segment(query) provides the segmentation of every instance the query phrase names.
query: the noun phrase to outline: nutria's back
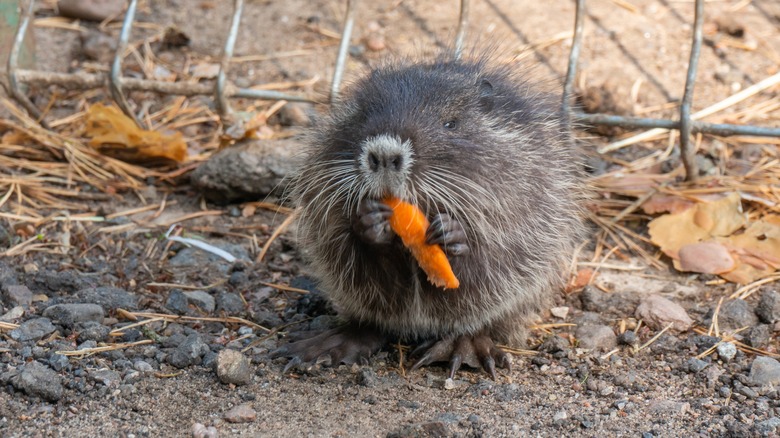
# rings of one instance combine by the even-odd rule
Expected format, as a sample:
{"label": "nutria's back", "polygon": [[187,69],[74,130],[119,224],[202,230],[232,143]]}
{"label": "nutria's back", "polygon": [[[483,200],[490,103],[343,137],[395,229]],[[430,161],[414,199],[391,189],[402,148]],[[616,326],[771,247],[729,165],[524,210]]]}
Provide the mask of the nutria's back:
{"label": "nutria's back", "polygon": [[[558,102],[535,90],[515,67],[480,60],[391,63],[376,69],[350,87],[326,119],[320,122],[311,143],[310,153],[295,182],[299,216],[300,244],[324,290],[345,318],[406,339],[443,338],[488,331],[499,342],[519,342],[530,314],[538,312],[558,285],[582,231],[579,202],[582,192],[579,164],[570,135],[557,112]],[[458,289],[444,291],[431,285],[403,244],[380,222],[372,222],[381,211],[360,212],[369,200],[377,200],[393,195],[416,205],[431,218],[443,215],[465,234],[463,251],[450,249],[452,267],[461,284]],[[355,221],[368,221],[371,228],[363,235]]]}

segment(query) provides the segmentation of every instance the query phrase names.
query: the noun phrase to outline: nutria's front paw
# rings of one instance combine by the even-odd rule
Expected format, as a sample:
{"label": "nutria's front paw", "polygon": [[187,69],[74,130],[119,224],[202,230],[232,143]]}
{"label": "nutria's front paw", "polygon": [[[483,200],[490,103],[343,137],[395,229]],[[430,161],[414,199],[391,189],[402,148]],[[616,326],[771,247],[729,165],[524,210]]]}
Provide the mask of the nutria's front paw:
{"label": "nutria's front paw", "polygon": [[496,366],[506,369],[511,371],[511,356],[506,352],[496,347],[490,336],[482,334],[471,336],[465,335],[457,337],[430,341],[419,346],[413,351],[411,357],[419,359],[412,365],[412,370],[437,362],[450,362],[449,378],[453,378],[455,374],[460,368],[463,363],[474,368],[481,367],[496,381]]}
{"label": "nutria's front paw", "polygon": [[356,363],[366,363],[371,355],[381,348],[386,340],[384,335],[377,331],[366,327],[360,327],[354,324],[350,324],[339,328],[331,329],[311,337],[284,345],[271,353],[271,358],[286,357],[292,358],[285,367],[283,372],[285,373],[298,365],[319,363],[324,359],[329,359],[330,366],[337,366],[342,363],[349,365]]}
{"label": "nutria's front paw", "polygon": [[392,242],[395,235],[390,225],[388,220],[392,213],[392,208],[385,204],[377,200],[371,199],[363,199],[360,203],[357,213],[353,218],[352,224],[354,232],[358,235],[361,240],[370,244],[388,244]]}
{"label": "nutria's front paw", "polygon": [[430,224],[426,233],[426,244],[439,244],[448,256],[459,256],[468,253],[469,247],[467,242],[466,233],[461,223],[453,218],[448,213],[441,213],[436,215]]}

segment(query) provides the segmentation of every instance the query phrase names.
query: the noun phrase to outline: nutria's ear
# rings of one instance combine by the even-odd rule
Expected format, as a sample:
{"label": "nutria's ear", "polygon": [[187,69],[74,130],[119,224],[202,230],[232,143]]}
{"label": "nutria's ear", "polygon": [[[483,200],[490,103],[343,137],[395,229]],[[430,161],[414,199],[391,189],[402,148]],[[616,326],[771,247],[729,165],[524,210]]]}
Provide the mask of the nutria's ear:
{"label": "nutria's ear", "polygon": [[488,112],[492,109],[494,101],[494,90],[492,85],[489,81],[485,79],[481,79],[478,83],[479,91],[479,105],[482,110]]}

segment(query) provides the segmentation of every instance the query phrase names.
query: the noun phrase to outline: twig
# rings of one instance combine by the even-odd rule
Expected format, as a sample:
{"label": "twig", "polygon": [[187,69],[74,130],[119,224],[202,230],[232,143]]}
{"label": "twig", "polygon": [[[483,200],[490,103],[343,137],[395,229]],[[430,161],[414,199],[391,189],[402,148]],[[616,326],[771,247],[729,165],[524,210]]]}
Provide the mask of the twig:
{"label": "twig", "polygon": [[656,341],[661,336],[672,327],[674,323],[670,323],[662,330],[644,344],[636,349],[635,353],[637,353],[646,348]]}
{"label": "twig", "polygon": [[262,248],[256,260],[257,262],[261,262],[269,249],[271,244],[293,221],[295,217],[295,214],[290,214],[274,231],[269,238],[265,243]]}

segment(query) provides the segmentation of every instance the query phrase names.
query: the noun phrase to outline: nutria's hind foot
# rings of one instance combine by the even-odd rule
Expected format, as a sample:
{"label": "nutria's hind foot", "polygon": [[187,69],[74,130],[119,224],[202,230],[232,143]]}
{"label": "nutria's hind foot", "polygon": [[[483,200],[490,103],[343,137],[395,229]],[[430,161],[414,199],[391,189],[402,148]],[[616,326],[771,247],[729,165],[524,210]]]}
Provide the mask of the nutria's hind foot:
{"label": "nutria's hind foot", "polygon": [[350,324],[345,326],[329,330],[305,339],[283,345],[271,353],[271,358],[287,357],[291,359],[283,370],[284,373],[301,364],[312,364],[320,361],[328,355],[330,359],[330,365],[335,366],[342,363],[349,365],[356,363],[367,363],[370,356],[381,348],[386,341],[385,336],[373,329]]}
{"label": "nutria's hind foot", "polygon": [[506,352],[498,348],[487,334],[479,334],[474,336],[464,335],[454,338],[429,341],[417,347],[412,353],[411,357],[420,357],[412,367],[412,370],[437,362],[449,361],[450,366],[449,377],[454,378],[455,374],[460,368],[463,363],[474,368],[482,368],[490,375],[492,379],[496,381],[496,366],[511,371],[511,356]]}

